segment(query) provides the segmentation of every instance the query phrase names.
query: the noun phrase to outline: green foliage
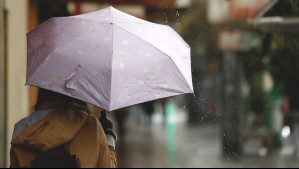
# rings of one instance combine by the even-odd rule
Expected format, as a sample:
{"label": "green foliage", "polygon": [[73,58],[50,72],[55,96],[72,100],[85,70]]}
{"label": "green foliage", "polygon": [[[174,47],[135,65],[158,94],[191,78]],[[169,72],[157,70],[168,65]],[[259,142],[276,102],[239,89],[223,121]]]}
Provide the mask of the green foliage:
{"label": "green foliage", "polygon": [[291,83],[295,81],[299,81],[299,76],[298,78],[299,72],[299,40],[297,35],[297,37],[293,35],[292,36],[284,35],[274,35],[271,46],[271,50],[270,50],[268,55],[271,57],[270,68],[273,75],[276,83],[280,83],[285,85],[287,83]]}
{"label": "green foliage", "polygon": [[261,45],[252,48],[246,51],[244,51],[239,54],[240,56],[240,61],[244,69],[245,76],[251,85],[251,87],[255,90],[259,90],[256,92],[260,92],[261,85],[261,75],[266,69],[267,71],[269,60],[269,56],[265,55],[268,53],[269,47],[269,41],[272,37],[267,34],[262,33],[253,31],[254,30],[246,30],[249,32],[251,31],[252,36],[256,36],[262,42]]}
{"label": "green foliage", "polygon": [[191,9],[184,17],[184,24],[182,24],[181,34],[186,41],[191,47],[192,67],[194,71],[202,72],[204,68],[207,64],[219,61],[220,54],[219,53],[217,43],[218,39],[217,27],[216,27],[208,22],[206,14],[206,6],[203,4]]}
{"label": "green foliage", "polygon": [[277,4],[270,10],[266,13],[266,16],[273,16],[290,17],[297,17],[299,14],[299,1],[297,0],[279,0]]}

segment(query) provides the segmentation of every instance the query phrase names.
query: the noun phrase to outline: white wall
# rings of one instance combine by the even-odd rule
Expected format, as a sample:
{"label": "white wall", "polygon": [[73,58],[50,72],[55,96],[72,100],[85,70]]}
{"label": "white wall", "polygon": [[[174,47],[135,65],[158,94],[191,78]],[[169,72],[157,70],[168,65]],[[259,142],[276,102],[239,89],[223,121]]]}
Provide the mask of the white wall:
{"label": "white wall", "polygon": [[[5,0],[5,6],[8,13],[7,20],[8,24],[7,35],[7,57],[8,61],[7,68],[8,69],[7,76],[7,113],[7,130],[8,134],[7,141],[7,148],[10,148],[9,142],[10,143],[14,125],[17,121],[26,116],[28,112],[28,88],[24,86],[26,77],[26,55],[27,51],[26,46],[27,20],[27,0]],[[8,151],[7,155],[9,155],[9,149]],[[9,157],[7,160],[9,161]]]}

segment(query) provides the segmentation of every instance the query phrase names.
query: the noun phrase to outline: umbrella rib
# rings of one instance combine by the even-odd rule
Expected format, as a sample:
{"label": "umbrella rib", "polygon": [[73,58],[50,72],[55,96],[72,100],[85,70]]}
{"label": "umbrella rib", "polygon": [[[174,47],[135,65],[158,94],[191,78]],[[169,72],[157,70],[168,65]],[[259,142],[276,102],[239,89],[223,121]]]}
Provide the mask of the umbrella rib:
{"label": "umbrella rib", "polygon": [[182,73],[180,68],[179,68],[175,62],[168,54],[161,50],[157,47],[149,42],[143,39],[131,32],[127,30],[116,24],[113,25],[115,25],[119,28],[127,32],[141,40],[145,42],[151,46],[152,46],[162,53],[163,53],[168,57],[171,59],[171,60],[180,71],[179,72],[182,77],[183,77],[185,84],[186,85],[191,89],[192,89],[192,86],[190,86],[187,80],[183,74]]}
{"label": "umbrella rib", "polygon": [[[111,108],[111,104],[113,99],[112,98],[112,85],[113,87],[112,83],[113,83],[112,77],[113,79],[113,75],[112,72],[113,74],[112,68],[113,70],[113,65],[114,51],[113,53],[114,49],[113,51],[114,43],[113,44],[114,40],[114,29],[113,25],[111,25],[112,31],[111,30],[112,36],[112,46],[111,51],[112,49],[111,64],[111,80],[110,78],[111,82],[110,87],[109,106],[108,104],[109,108],[108,107],[109,111]],[[112,9],[110,14],[111,16],[109,17],[112,17]]]}

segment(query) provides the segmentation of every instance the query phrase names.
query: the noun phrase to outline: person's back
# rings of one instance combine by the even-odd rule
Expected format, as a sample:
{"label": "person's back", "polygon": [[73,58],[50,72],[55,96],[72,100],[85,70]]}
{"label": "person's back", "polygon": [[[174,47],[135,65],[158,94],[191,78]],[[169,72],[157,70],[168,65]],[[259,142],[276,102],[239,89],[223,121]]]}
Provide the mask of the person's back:
{"label": "person's back", "polygon": [[[56,102],[51,102],[51,99],[40,96],[37,105],[36,110],[38,110],[31,115],[25,118],[16,124],[11,145],[11,167],[16,168],[45,167],[72,168],[76,167],[89,168],[101,168],[116,167],[116,156],[114,148],[114,143],[116,136],[113,131],[113,127],[111,121],[107,119],[105,113],[100,118],[90,113],[86,104],[82,102],[67,98],[60,97],[57,103],[57,97],[52,97]],[[49,91],[44,91],[48,96],[44,97],[49,97]],[[47,162],[50,166],[46,165]],[[61,105],[58,103],[64,103]]]}

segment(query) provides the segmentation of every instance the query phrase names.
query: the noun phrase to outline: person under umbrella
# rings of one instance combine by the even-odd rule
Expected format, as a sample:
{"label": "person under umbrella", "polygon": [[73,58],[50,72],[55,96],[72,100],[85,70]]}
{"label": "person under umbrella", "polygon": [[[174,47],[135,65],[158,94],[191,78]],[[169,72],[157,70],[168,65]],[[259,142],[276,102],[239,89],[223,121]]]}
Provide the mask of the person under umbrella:
{"label": "person under umbrella", "polygon": [[106,112],[96,107],[79,100],[54,92],[40,88],[37,103],[33,113],[16,124],[13,135],[11,150],[11,163],[10,167],[15,168],[42,168],[47,167],[54,168],[58,167],[67,168],[71,167],[80,168],[107,168],[116,167],[116,158],[115,145],[116,135],[113,129],[113,123],[106,117]]}

